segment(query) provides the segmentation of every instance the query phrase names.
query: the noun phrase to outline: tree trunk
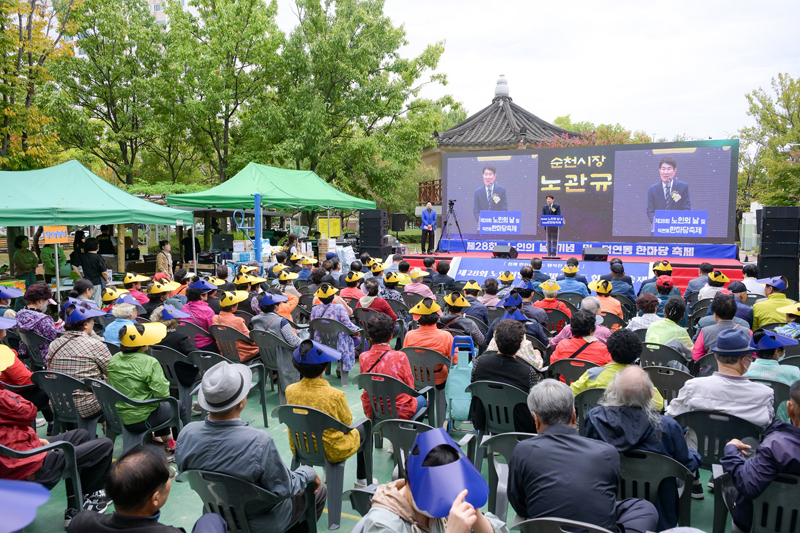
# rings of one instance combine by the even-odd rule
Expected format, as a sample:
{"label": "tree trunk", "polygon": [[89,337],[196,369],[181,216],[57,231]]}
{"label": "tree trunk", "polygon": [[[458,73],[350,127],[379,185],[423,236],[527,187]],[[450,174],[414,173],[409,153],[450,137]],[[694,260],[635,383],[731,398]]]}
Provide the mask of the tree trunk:
{"label": "tree trunk", "polygon": [[117,225],[117,271],[121,273],[125,272],[125,242],[124,244],[125,230],[126,226],[123,224],[119,224],[121,225]]}
{"label": "tree trunk", "polygon": [[209,211],[205,211],[204,216],[203,251],[207,251],[210,249],[211,241],[211,233],[210,229],[211,215]]}
{"label": "tree trunk", "polygon": [[39,239],[43,232],[43,226],[39,226],[36,231],[32,240],[33,249],[37,257],[41,258],[41,250],[39,246]]}

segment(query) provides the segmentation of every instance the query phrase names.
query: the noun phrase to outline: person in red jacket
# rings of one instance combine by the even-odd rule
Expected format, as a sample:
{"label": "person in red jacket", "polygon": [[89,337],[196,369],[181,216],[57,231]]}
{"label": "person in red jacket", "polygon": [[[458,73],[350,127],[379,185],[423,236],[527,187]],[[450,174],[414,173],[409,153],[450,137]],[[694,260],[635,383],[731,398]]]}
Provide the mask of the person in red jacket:
{"label": "person in red jacket", "polygon": [[374,310],[387,315],[391,318],[392,322],[397,319],[397,315],[391,308],[387,302],[383,299],[378,297],[380,286],[379,282],[374,278],[368,278],[364,283],[364,288],[366,295],[360,298],[355,308],[366,308]]}
{"label": "person in red jacket", "polygon": [[[107,472],[112,463],[113,443],[109,438],[91,438],[89,433],[82,429],[73,430],[52,437],[48,440],[40,439],[31,425],[36,417],[37,409],[35,405],[0,385],[0,444],[17,451],[24,452],[36,449],[58,441],[66,441],[74,444],[78,471],[82,488],[85,493],[83,509],[103,513],[108,507],[110,500],[101,489]],[[0,456],[0,479],[36,481],[51,490],[61,479],[66,463],[63,450],[53,449],[42,453],[19,459]],[[79,511],[71,481],[67,481],[66,489],[68,505],[65,515],[65,528]],[[4,371],[12,365],[15,359],[12,350],[0,351],[0,371]]]}
{"label": "person in red jacket", "polygon": [[562,340],[557,346],[550,358],[551,365],[558,360],[572,358],[591,362],[601,366],[613,362],[605,344],[594,337],[597,315],[585,310],[581,310],[573,314],[571,321],[572,338]]}
{"label": "person in red jacket", "polygon": [[[0,380],[4,384],[19,386],[26,386],[26,388],[19,390],[18,394],[35,405],[42,413],[48,425],[48,435],[52,430],[53,414],[49,403],[49,399],[46,393],[36,385],[32,383],[31,377],[32,373],[19,359],[16,351],[4,345],[0,345],[0,353],[6,352],[5,357],[13,357],[12,363],[4,370],[0,372]],[[6,337],[6,330],[15,327],[17,323],[15,319],[0,317],[0,340]],[[10,352],[11,356],[6,354]]]}

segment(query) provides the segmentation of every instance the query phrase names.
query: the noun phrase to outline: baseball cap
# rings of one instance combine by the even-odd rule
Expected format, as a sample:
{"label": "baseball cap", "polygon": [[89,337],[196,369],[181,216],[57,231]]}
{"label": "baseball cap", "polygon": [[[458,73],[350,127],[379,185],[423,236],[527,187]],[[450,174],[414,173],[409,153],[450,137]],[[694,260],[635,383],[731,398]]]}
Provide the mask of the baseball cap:
{"label": "baseball cap", "polygon": [[671,276],[661,275],[656,279],[656,285],[659,287],[672,289],[674,286],[674,282]]}

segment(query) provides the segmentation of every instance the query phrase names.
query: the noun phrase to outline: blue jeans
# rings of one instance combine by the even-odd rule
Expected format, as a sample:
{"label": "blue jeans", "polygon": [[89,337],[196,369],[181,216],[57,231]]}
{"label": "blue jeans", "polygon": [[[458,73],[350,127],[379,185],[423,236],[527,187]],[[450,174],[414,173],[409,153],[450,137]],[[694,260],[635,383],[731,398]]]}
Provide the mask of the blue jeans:
{"label": "blue jeans", "polygon": [[428,403],[426,397],[424,396],[418,396],[417,399],[417,409],[415,414],[419,412],[424,408],[427,407]]}

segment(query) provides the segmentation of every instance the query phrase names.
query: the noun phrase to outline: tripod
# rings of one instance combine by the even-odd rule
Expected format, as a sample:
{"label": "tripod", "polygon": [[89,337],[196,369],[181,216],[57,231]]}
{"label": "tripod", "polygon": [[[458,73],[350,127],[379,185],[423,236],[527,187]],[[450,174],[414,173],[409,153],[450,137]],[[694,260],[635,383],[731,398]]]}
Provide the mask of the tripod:
{"label": "tripod", "polygon": [[[442,230],[439,241],[436,248],[436,253],[444,251],[450,252],[450,245],[451,231],[449,221],[451,217],[456,226],[462,245],[463,249],[466,253],[466,247],[454,207],[456,200],[450,200],[448,206],[449,204],[447,215],[443,217]],[[447,234],[448,244],[448,250],[441,250],[441,245],[442,241],[445,237]]]}

